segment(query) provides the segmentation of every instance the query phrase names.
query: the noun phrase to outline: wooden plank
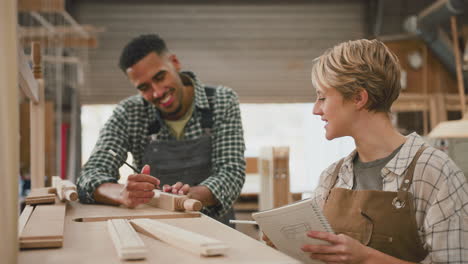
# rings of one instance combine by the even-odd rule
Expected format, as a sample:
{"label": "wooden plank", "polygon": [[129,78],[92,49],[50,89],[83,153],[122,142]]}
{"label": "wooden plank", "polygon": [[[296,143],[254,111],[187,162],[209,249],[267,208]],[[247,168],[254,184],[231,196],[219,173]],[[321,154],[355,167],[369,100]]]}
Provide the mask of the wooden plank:
{"label": "wooden plank", "polygon": [[27,0],[18,0],[18,11],[25,12],[35,11],[44,12],[51,12],[64,11],[65,9],[65,1],[63,0],[33,0],[35,1]]}
{"label": "wooden plank", "polygon": [[70,215],[75,222],[93,222],[106,221],[110,219],[133,219],[140,218],[163,219],[194,218],[198,218],[202,215],[198,212],[174,212],[146,205],[141,205],[133,209],[129,209],[124,207],[113,207],[113,210],[106,210],[107,205],[94,204],[90,205],[85,205],[86,210],[76,211],[74,208],[80,207],[80,204],[74,203],[69,203],[69,208],[68,210]]}
{"label": "wooden plank", "polygon": [[175,247],[203,256],[213,256],[226,254],[226,253],[229,248],[225,243],[215,239],[196,233],[174,226],[156,220],[144,219],[135,219],[130,221],[133,226],[137,231],[149,236],[163,241]]}
{"label": "wooden plank", "polygon": [[19,244],[21,249],[42,248],[57,248],[62,247],[63,243],[63,238],[49,238],[45,239],[36,239],[20,240]]}
{"label": "wooden plank", "polygon": [[151,201],[147,205],[171,211],[200,211],[202,207],[202,203],[199,201],[194,199],[190,199],[185,195],[180,195],[164,192],[155,189],[155,194]]}
{"label": "wooden plank", "polygon": [[40,43],[45,46],[52,46],[62,45],[66,47],[73,48],[98,48],[98,42],[97,37],[93,36],[86,38],[80,36],[70,35],[66,35],[59,38],[49,38],[45,36],[22,36],[20,40],[22,45],[27,45],[31,43],[36,41]]}
{"label": "wooden plank", "polygon": [[36,188],[32,189],[28,196],[25,199],[25,203],[28,205],[38,204],[42,204],[55,203],[56,194],[56,188],[45,187],[43,188]]}
{"label": "wooden plank", "polygon": [[22,232],[32,213],[34,209],[34,207],[30,205],[26,205],[23,210],[19,218],[18,225],[18,235],[21,235]]}
{"label": "wooden plank", "polygon": [[38,101],[31,101],[30,106],[31,150],[30,148],[31,158],[31,188],[45,187],[45,112],[45,101],[44,80],[42,79],[41,62],[41,52],[39,43],[35,42],[32,45],[32,50],[33,72],[35,78],[38,84]]}
{"label": "wooden plank", "polygon": [[107,221],[108,227],[108,231],[111,237],[120,259],[125,260],[145,259],[147,254],[146,248],[143,242],[130,224],[127,219],[113,219]]}
{"label": "wooden plank", "polygon": [[459,38],[457,26],[457,20],[456,16],[452,16],[450,22],[451,20],[452,42],[455,59],[456,69],[457,85],[460,98],[460,102],[462,114],[462,118],[465,113],[466,109],[465,101],[465,93],[464,86],[462,69],[461,62],[459,44]]}
{"label": "wooden plank", "polygon": [[429,110],[428,100],[428,96],[424,94],[410,93],[401,93],[397,100],[396,100],[392,106],[391,110],[394,111],[398,112],[421,111],[425,111]]}
{"label": "wooden plank", "polygon": [[29,59],[25,56],[22,48],[18,48],[18,67],[19,77],[18,82],[19,80],[19,85],[25,95],[31,100],[37,102],[39,101],[39,97],[38,84],[36,80],[33,75],[31,67],[29,65]]}
{"label": "wooden plank", "polygon": [[64,225],[66,206],[66,204],[59,202],[53,205],[39,205],[35,208],[20,237],[20,248],[36,248],[57,247],[61,247],[63,242]]}
{"label": "wooden plank", "polygon": [[20,171],[19,160],[19,123],[18,119],[19,115],[18,106],[19,99],[18,82],[18,66],[17,25],[18,21],[17,12],[17,5],[16,1],[2,1],[0,9],[0,93],[0,134],[0,163],[2,167],[2,178],[0,188],[0,210],[1,214],[0,225],[0,254],[2,263],[17,263],[18,250],[17,243],[18,217],[19,213],[18,208],[18,176]]}
{"label": "wooden plank", "polygon": [[77,222],[93,222],[106,221],[112,219],[138,219],[142,218],[157,219],[166,219],[189,218],[198,218],[202,215],[201,214],[196,212],[186,213],[177,213],[173,212],[175,213],[161,214],[144,214],[140,215],[136,214],[131,214],[115,216],[109,216],[101,215],[103,216],[83,217],[75,218],[74,221]]}

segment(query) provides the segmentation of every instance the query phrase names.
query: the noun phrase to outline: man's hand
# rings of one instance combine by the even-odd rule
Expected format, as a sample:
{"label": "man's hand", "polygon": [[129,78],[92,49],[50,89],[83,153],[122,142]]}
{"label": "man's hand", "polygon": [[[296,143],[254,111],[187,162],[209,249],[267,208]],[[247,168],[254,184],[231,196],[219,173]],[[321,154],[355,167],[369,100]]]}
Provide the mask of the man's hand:
{"label": "man's hand", "polygon": [[189,192],[190,188],[190,185],[186,184],[184,184],[181,182],[177,182],[177,183],[171,186],[166,184],[163,187],[163,191],[165,192],[169,192],[175,194],[185,195]]}
{"label": "man's hand", "polygon": [[191,186],[187,184],[183,184],[182,182],[178,182],[172,186],[165,184],[162,190],[165,192],[169,192],[175,194],[183,195],[187,195],[189,198],[197,200],[201,202],[205,206],[211,206],[215,205],[219,203],[217,199],[214,196],[209,188],[205,186],[201,185],[195,186]]}
{"label": "man's hand", "polygon": [[134,208],[140,204],[144,204],[149,202],[153,198],[154,194],[154,189],[159,187],[160,181],[156,178],[149,175],[150,171],[150,165],[145,165],[142,170],[141,174],[133,174],[128,176],[128,179],[126,184],[121,191],[121,203],[126,206],[130,208]]}

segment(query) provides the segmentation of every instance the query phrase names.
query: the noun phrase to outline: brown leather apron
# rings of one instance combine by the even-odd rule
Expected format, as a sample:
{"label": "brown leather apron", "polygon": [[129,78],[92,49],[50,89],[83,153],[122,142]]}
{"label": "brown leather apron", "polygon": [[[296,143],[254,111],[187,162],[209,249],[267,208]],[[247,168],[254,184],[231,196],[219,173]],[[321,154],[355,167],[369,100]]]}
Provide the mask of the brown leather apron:
{"label": "brown leather apron", "polygon": [[336,183],[343,160],[338,163],[333,174],[329,194],[324,206],[324,213],[336,233],[343,233],[359,241],[364,245],[368,246],[399,259],[415,262],[421,261],[426,257],[428,253],[423,247],[418,234],[418,228],[416,222],[414,204],[412,194],[408,191],[412,183],[414,170],[418,159],[422,153],[427,147],[421,147],[416,154],[407,170],[405,177],[400,187],[397,192],[369,190],[350,190],[342,188],[332,188]]}

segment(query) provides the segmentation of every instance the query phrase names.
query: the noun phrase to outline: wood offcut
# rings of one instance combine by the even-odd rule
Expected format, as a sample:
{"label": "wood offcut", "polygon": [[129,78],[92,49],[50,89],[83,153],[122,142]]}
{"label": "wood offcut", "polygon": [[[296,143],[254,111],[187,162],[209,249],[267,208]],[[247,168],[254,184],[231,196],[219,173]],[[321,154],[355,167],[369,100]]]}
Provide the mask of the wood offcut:
{"label": "wood offcut", "polygon": [[135,229],[137,231],[151,237],[162,241],[172,246],[203,256],[214,256],[226,254],[229,248],[224,242],[190,231],[155,220],[147,219],[132,219],[130,222]]}

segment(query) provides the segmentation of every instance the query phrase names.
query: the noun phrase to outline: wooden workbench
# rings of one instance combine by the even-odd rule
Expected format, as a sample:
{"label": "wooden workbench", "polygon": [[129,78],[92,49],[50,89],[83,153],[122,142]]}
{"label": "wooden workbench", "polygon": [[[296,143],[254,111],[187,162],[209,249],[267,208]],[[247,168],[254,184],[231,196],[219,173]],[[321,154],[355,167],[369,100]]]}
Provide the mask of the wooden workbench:
{"label": "wooden workbench", "polygon": [[[138,261],[120,261],[109,234],[105,221],[89,222],[77,222],[72,220],[77,218],[91,216],[135,214],[137,209],[129,209],[118,207],[102,205],[85,205],[74,202],[67,205],[67,211],[65,220],[63,248],[54,249],[38,249],[20,250],[17,263],[70,263],[120,263],[188,263],[192,264],[217,263],[300,263],[294,259],[269,247],[262,243],[247,236],[204,215],[200,217],[188,218],[164,219],[160,221],[199,233],[225,242],[230,248],[226,256],[203,257],[181,250],[149,237],[139,234],[148,249],[149,254],[146,260]],[[142,208],[143,211],[148,211],[148,208]]]}

